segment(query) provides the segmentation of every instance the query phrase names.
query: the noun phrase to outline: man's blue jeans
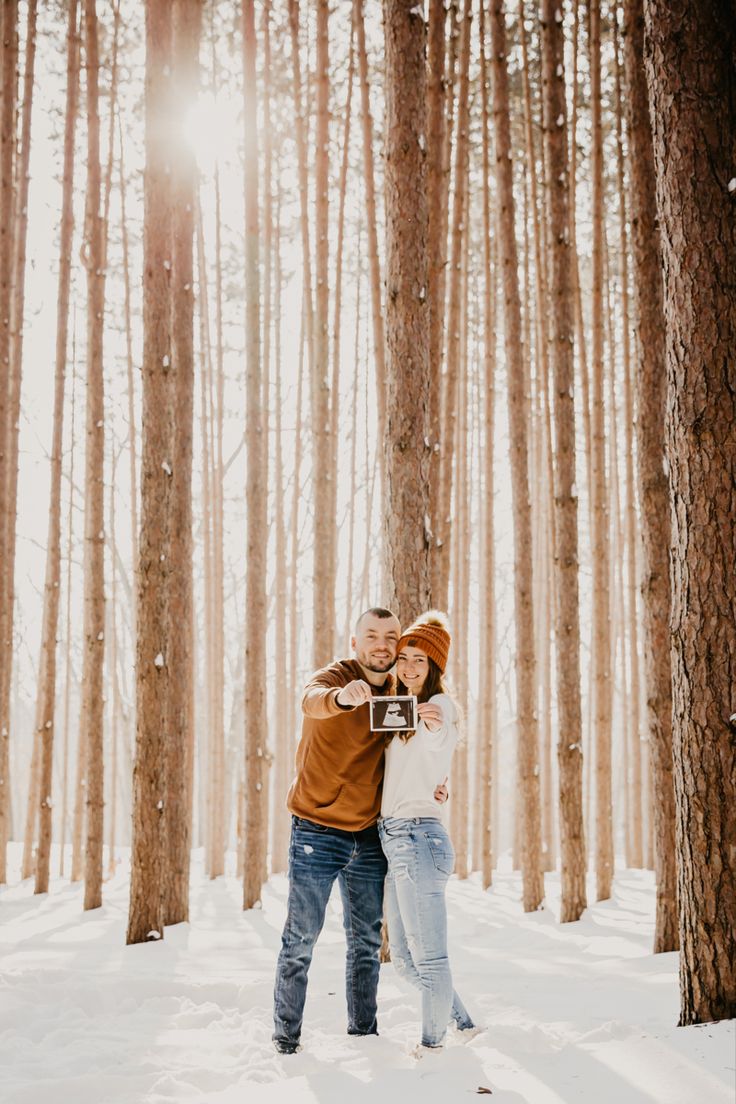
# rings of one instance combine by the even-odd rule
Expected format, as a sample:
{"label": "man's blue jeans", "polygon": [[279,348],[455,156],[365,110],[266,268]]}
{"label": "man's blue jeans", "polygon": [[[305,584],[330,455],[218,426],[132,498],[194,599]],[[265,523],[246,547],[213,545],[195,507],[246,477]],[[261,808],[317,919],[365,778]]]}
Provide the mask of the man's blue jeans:
{"label": "man's blue jeans", "polygon": [[349,832],[316,824],[303,818],[293,817],[289,858],[289,888],[287,914],[277,966],[274,996],[274,1040],[297,1043],[301,1033],[308,975],[315,943],[322,929],[327,905],[334,882],[337,877],[343,902],[343,919],[347,942],[346,983],[348,1033],[356,1035],[377,1034],[376,1011],[386,862],[375,826],[356,832]]}
{"label": "man's blue jeans", "polygon": [[461,1030],[473,1027],[473,1021],[453,988],[447,949],[447,920],[445,888],[454,867],[455,855],[451,841],[441,822],[435,818],[386,818],[379,821],[380,838],[388,861],[385,901],[391,959],[399,975],[419,990],[422,996],[422,1045],[434,1047],[443,1043],[450,1018]]}

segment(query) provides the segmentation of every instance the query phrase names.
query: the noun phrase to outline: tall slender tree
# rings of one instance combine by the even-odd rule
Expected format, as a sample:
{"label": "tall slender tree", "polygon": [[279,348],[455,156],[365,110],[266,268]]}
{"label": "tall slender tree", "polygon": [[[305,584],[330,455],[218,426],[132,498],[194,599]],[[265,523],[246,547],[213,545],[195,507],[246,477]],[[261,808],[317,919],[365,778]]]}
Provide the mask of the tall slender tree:
{"label": "tall slender tree", "polygon": [[330,413],[332,400],[329,373],[329,177],[329,41],[328,36],[329,0],[317,0],[316,59],[315,196],[315,267],[314,354],[311,382],[311,403],[313,446],[313,634],[313,662],[318,668],[332,660],[335,620],[335,596],[336,527],[333,508],[333,485],[336,478]]}
{"label": "tall slender tree", "polygon": [[594,633],[593,665],[596,798],[596,856],[597,900],[610,898],[613,873],[613,846],[611,760],[612,702],[609,569],[610,556],[608,485],[606,466],[606,444],[604,356],[603,268],[604,202],[601,70],[600,0],[590,0],[588,5],[589,27],[592,131],[592,400],[592,506],[593,629]]}
{"label": "tall slender tree", "polygon": [[569,169],[566,144],[566,116],[563,15],[555,0],[544,0],[542,11],[542,36],[545,151],[549,179],[548,206],[550,250],[550,301],[552,305],[552,362],[554,378],[556,546],[555,563],[557,602],[555,624],[559,736],[558,745],[561,870],[561,922],[578,920],[586,906],[586,859],[582,809],[582,720],[581,716],[577,498],[575,468],[575,418],[573,340],[573,296],[570,245],[569,199]]}
{"label": "tall slender tree", "polygon": [[86,802],[85,889],[84,908],[98,908],[102,902],[104,789],[103,784],[103,678],[105,607],[104,586],[104,416],[103,337],[105,275],[104,264],[104,219],[101,206],[101,186],[99,102],[99,54],[96,0],[84,0],[84,33],[87,99],[87,181],[84,252],[87,275],[87,393],[85,475],[85,512],[84,631],[85,643],[82,683],[82,717],[80,737],[86,748]]}
{"label": "tall slender tree", "polygon": [[74,223],[73,200],[74,168],[74,143],[78,104],[79,76],[78,6],[76,0],[71,0],[68,11],[67,34],[67,77],[65,114],[62,212],[60,228],[55,362],[54,419],[51,459],[51,480],[42,638],[36,725],[43,737],[41,770],[39,840],[36,864],[35,892],[43,893],[48,891],[52,821],[52,780],[56,687],[56,649],[61,585],[61,498],[63,421],[67,355],[72,246]]}
{"label": "tall slender tree", "polygon": [[259,253],[259,220],[257,163],[258,147],[256,77],[256,49],[254,0],[243,0],[243,57],[245,98],[245,208],[246,420],[247,471],[246,498],[248,524],[247,533],[245,680],[245,758],[246,804],[245,834],[246,844],[243,908],[252,908],[260,898],[266,858],[268,823],[268,793],[265,748],[265,736],[267,728],[265,631],[267,612],[266,577],[267,529],[265,494],[262,479],[267,456],[263,430]]}
{"label": "tall slender tree", "polygon": [[146,0],[145,146],[143,255],[143,415],[136,658],[136,750],[134,776],[131,882],[127,935],[128,944],[163,937],[166,868],[165,833],[167,703],[169,699],[170,634],[168,577],[170,572],[172,483],[175,436],[175,376],[171,369],[171,256],[170,143],[171,124],[172,0]]}
{"label": "tall slender tree", "polygon": [[[194,743],[194,706],[192,536],[192,456],[194,388],[193,263],[193,240],[197,174],[194,152],[186,142],[180,142],[171,159],[172,196],[171,263],[171,351],[175,390],[175,421],[171,483],[171,524],[170,557],[174,568],[169,577],[169,672],[166,743],[166,786],[165,813],[167,860],[164,896],[164,923],[188,921]],[[195,99],[199,83],[199,44],[201,29],[202,0],[173,0],[173,82],[179,104]]]}
{"label": "tall slender tree", "polygon": [[0,884],[6,883],[6,855],[10,824],[10,766],[9,743],[11,678],[13,651],[13,584],[12,571],[15,519],[11,514],[12,484],[15,477],[11,445],[12,423],[11,311],[13,276],[14,176],[16,129],[18,42],[18,0],[8,0],[2,7],[2,98],[0,102],[0,784]]}
{"label": "tall slender tree", "polygon": [[657,895],[654,952],[675,951],[679,945],[675,843],[675,805],[672,752],[672,697],[669,627],[670,595],[669,555],[670,541],[669,489],[664,457],[667,380],[660,231],[657,221],[655,168],[644,57],[644,16],[642,0],[626,0],[624,7],[624,52],[629,153],[629,182],[631,217],[631,240],[634,275],[634,304],[637,332],[636,355],[637,466],[643,556],[642,597],[650,767],[654,780],[653,810]]}
{"label": "tall slender tree", "polygon": [[529,457],[527,396],[528,350],[523,344],[513,186],[513,161],[510,124],[505,15],[502,0],[492,0],[489,16],[493,62],[491,66],[495,128],[495,170],[498,199],[498,230],[504,295],[504,334],[508,384],[509,436],[514,522],[517,728],[519,775],[521,785],[523,902],[525,911],[538,910],[544,897],[544,884],[541,866],[541,820],[537,708],[536,647],[534,630],[531,497],[529,483]]}

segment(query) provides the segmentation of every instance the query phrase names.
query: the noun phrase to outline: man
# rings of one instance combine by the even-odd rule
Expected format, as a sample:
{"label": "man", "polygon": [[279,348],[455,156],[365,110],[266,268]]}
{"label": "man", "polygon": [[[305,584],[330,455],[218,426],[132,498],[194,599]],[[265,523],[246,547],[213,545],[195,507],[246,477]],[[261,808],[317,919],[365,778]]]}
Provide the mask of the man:
{"label": "man", "polygon": [[346,984],[349,1035],[377,1035],[376,1009],[386,864],[377,830],[384,766],[383,736],[370,732],[370,696],[391,693],[394,685],[390,672],[395,662],[401,627],[396,616],[387,609],[373,608],[360,615],[350,644],[356,659],[338,661],[316,672],[305,687],[302,700],[303,728],[296,755],[296,775],[286,801],[292,816],[287,915],[277,967],[274,997],[274,1045],[281,1054],[293,1054],[299,1049],[308,974],[314,946],[322,928],[327,904],[336,877],[340,888],[347,945]]}

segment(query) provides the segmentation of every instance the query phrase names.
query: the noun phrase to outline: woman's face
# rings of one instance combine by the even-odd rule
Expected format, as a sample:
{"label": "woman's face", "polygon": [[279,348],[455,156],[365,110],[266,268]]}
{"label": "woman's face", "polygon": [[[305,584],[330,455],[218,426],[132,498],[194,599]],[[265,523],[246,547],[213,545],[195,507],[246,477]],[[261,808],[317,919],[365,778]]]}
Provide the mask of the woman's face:
{"label": "woman's face", "polygon": [[420,693],[426,680],[429,670],[428,657],[419,647],[407,646],[402,647],[397,660],[397,677],[407,688],[408,693],[416,695]]}

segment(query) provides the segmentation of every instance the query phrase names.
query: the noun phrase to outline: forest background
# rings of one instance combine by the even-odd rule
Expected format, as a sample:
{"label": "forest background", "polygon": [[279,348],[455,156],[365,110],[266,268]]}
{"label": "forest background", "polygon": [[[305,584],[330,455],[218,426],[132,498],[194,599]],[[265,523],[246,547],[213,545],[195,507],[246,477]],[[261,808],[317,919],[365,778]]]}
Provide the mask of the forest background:
{"label": "forest background", "polygon": [[[24,840],[23,877],[48,873],[50,839],[56,868],[86,881],[87,907],[97,906],[123,847],[134,847],[130,940],[163,933],[167,902],[150,894],[175,835],[203,850],[209,876],[222,874],[226,848],[237,847],[249,908],[269,874],[284,870],[288,826],[282,809],[298,731],[298,690],[312,668],[346,652],[356,615],[368,605],[394,605],[407,621],[428,602],[448,608],[454,631],[453,680],[465,714],[466,739],[451,780],[459,878],[477,870],[489,886],[497,855],[510,850],[528,912],[543,903],[545,870],[562,869],[564,920],[585,910],[585,867],[595,869],[598,900],[609,896],[616,854],[630,867],[657,868],[657,950],[673,950],[685,933],[682,1021],[734,1015],[733,738],[729,725],[734,633],[716,624],[733,586],[716,567],[733,542],[732,484],[705,523],[697,511],[709,492],[691,473],[706,467],[717,489],[734,469],[727,355],[735,305],[717,281],[733,254],[733,174],[725,160],[734,102],[709,115],[730,70],[732,37],[716,4],[706,38],[714,75],[687,119],[703,214],[697,257],[663,216],[694,199],[670,190],[661,148],[684,150],[682,121],[657,112],[657,95],[698,59],[674,53],[674,18],[649,5],[646,69],[642,9],[635,4],[503,9],[462,2],[420,6],[340,4],[96,4],[3,5],[3,281],[8,382],[3,392],[3,839]],[[675,657],[694,647],[706,668],[714,639],[724,668],[704,676],[703,719],[687,686],[675,703],[675,774],[669,737],[671,699],[661,697],[662,582],[680,476],[699,488],[685,503],[698,523],[674,515],[672,582],[709,568]],[[664,420],[699,392],[684,369],[709,382],[697,416],[713,433],[689,452]],[[180,357],[192,365],[189,415],[169,382]],[[650,285],[659,285],[659,328],[642,339],[643,301]],[[711,289],[722,320],[696,340],[687,318],[706,318]],[[190,612],[178,620],[174,578],[193,580]],[[672,307],[685,276],[706,298]],[[175,488],[188,449],[194,466],[190,494]],[[645,108],[649,156],[631,158],[642,131],[642,94]],[[685,4],[678,15],[697,37],[701,16]],[[703,272],[702,243],[715,243],[711,272]],[[55,306],[65,270],[70,280],[68,305]],[[666,242],[656,240],[655,183]],[[187,767],[173,792],[172,754]],[[58,673],[50,670],[49,643],[58,637]],[[51,591],[62,600],[50,629]],[[700,139],[717,169],[705,172]],[[177,212],[191,221],[164,233]],[[692,774],[705,740],[712,751]]]}

